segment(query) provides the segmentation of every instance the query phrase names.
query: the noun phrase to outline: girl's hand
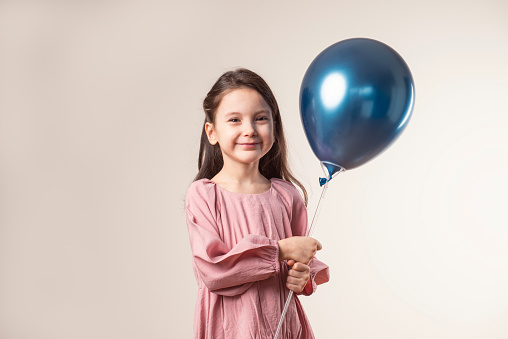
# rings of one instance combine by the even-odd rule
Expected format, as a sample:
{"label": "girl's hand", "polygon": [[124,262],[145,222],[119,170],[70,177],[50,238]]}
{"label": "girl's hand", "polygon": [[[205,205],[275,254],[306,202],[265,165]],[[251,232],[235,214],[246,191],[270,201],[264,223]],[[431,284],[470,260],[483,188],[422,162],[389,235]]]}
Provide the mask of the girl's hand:
{"label": "girl's hand", "polygon": [[322,249],[322,246],[320,242],[313,238],[307,237],[296,236],[288,238],[278,241],[279,249],[279,261],[287,260],[291,259],[298,263],[308,264],[312,258],[313,258],[317,251]]}
{"label": "girl's hand", "polygon": [[290,268],[288,274],[286,285],[288,289],[292,290],[294,292],[299,293],[303,291],[310,277],[310,266],[297,262],[296,264],[294,260],[288,260],[287,264]]}

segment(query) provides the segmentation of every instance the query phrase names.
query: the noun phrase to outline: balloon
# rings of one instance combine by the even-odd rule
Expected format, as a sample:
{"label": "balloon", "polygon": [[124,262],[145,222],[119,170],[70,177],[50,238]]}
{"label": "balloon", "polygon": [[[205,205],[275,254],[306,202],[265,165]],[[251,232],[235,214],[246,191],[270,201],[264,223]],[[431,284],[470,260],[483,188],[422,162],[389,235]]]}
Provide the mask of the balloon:
{"label": "balloon", "polygon": [[300,111],[305,133],[313,151],[328,171],[329,177],[325,180],[331,180],[332,176],[342,170],[355,168],[367,162],[382,152],[397,138],[407,125],[413,109],[415,90],[412,76],[408,67],[400,55],[390,47],[378,41],[364,38],[355,38],[338,42],[325,49],[312,61],[303,78],[300,93]]}

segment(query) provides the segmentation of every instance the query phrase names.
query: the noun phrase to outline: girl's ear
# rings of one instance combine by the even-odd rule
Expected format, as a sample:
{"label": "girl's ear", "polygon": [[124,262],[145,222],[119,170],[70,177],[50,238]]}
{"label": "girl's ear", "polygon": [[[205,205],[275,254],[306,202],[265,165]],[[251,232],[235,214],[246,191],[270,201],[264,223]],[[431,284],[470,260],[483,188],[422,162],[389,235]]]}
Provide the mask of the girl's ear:
{"label": "girl's ear", "polygon": [[218,141],[217,142],[216,134],[212,123],[207,122],[205,125],[205,132],[211,145],[215,145]]}

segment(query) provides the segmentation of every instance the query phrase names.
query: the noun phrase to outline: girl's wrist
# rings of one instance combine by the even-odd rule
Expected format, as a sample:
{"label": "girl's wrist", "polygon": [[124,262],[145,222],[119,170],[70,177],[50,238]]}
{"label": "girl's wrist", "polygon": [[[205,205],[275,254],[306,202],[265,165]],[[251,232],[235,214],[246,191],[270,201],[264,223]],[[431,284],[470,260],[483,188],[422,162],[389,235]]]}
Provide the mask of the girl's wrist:
{"label": "girl's wrist", "polygon": [[278,241],[279,253],[279,261],[282,261],[288,258],[285,257],[286,252],[285,245],[285,239],[283,239]]}

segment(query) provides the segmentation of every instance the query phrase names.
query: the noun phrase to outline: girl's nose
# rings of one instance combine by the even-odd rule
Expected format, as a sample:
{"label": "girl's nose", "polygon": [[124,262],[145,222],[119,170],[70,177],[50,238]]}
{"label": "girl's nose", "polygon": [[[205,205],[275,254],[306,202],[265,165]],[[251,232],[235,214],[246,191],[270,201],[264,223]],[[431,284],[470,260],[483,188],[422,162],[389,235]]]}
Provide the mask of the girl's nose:
{"label": "girl's nose", "polygon": [[246,123],[246,125],[244,131],[244,135],[247,136],[256,135],[257,133],[252,123]]}

